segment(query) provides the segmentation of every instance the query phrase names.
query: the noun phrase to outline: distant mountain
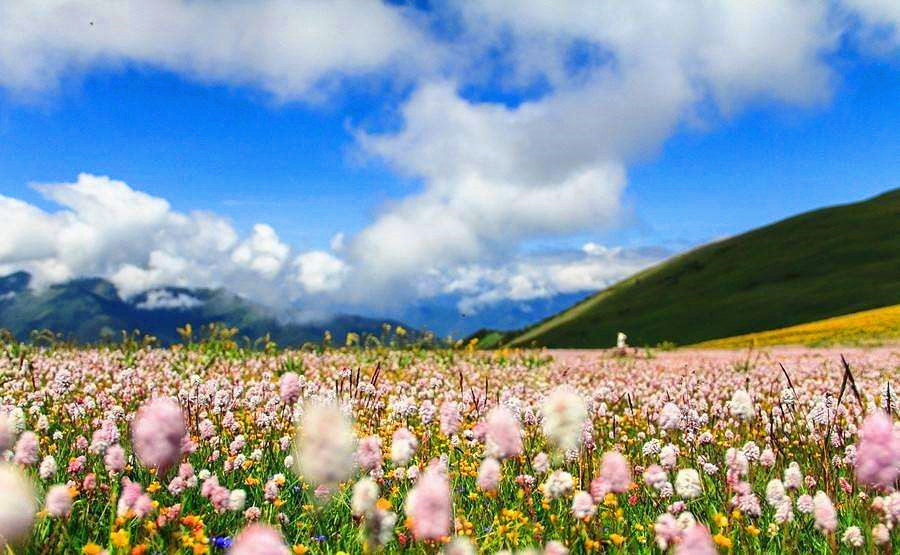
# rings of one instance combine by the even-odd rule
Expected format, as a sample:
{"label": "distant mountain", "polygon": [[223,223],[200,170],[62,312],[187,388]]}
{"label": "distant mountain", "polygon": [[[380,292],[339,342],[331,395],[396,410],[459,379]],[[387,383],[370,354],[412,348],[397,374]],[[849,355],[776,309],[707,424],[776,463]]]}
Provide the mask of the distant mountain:
{"label": "distant mountain", "polygon": [[590,292],[581,292],[527,300],[502,300],[472,311],[463,311],[458,308],[461,297],[454,295],[446,295],[430,298],[407,306],[391,315],[419,329],[429,329],[442,338],[451,336],[455,339],[464,338],[484,328],[499,329],[513,329],[520,328],[553,315],[590,295]]}
{"label": "distant mountain", "polygon": [[501,341],[512,346],[593,347],[613,346],[618,331],[626,332],[632,345],[653,345],[666,340],[680,345],[774,329],[900,303],[900,188],[865,201],[812,211],[689,251],[626,279],[523,331],[508,333]]}
{"label": "distant mountain", "polygon": [[268,309],[221,289],[167,287],[155,289],[128,299],[121,298],[113,284],[101,278],[80,278],[38,290],[29,289],[30,276],[22,271],[0,278],[0,328],[9,329],[17,338],[26,339],[32,330],[49,329],[78,342],[93,342],[126,331],[138,330],[155,336],[167,344],[179,340],[176,329],[189,322],[195,330],[209,323],[220,322],[240,329],[240,335],[256,339],[268,333],[282,346],[321,341],[326,330],[331,332],[336,342],[342,342],[348,332],[380,335],[383,322],[396,326],[400,322],[349,315],[336,315],[321,322],[307,323],[284,322]]}

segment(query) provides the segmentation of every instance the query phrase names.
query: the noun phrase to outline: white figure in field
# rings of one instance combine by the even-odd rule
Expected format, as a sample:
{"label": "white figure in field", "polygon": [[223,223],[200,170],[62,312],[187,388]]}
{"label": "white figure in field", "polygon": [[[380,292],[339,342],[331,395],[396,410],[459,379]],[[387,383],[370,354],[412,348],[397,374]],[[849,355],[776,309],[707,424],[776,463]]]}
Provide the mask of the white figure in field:
{"label": "white figure in field", "polygon": [[617,349],[626,349],[628,345],[627,344],[627,335],[622,332],[618,332],[617,339]]}

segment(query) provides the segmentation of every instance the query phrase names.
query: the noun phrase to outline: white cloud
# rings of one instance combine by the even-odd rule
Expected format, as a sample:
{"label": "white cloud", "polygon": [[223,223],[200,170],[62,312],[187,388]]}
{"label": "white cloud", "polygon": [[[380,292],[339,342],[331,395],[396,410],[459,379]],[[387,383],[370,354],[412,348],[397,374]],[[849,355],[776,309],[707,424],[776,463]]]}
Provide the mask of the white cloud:
{"label": "white cloud", "polygon": [[865,45],[875,50],[890,52],[900,48],[900,3],[895,0],[845,0],[847,7],[860,18],[863,24],[861,32]]}
{"label": "white cloud", "polygon": [[627,249],[620,247],[606,247],[589,242],[581,252],[561,252],[546,254],[522,255],[505,264],[489,267],[478,265],[464,267],[455,271],[442,286],[442,293],[457,294],[461,297],[458,307],[462,313],[473,313],[488,305],[504,300],[524,301],[550,297],[560,294],[600,290],[661,260],[668,254],[657,250]]}
{"label": "white cloud", "polygon": [[[403,127],[398,131],[357,134],[362,148],[407,174],[424,180],[424,191],[387,208],[371,225],[349,241],[349,259],[369,288],[408,292],[408,276],[429,271],[445,272],[457,266],[508,255],[524,239],[606,228],[619,222],[627,165],[654,152],[682,125],[693,123],[712,107],[727,115],[756,100],[813,105],[829,99],[833,74],[824,57],[836,48],[839,34],[830,23],[828,5],[800,0],[677,4],[641,1],[620,3],[516,1],[463,3],[464,38],[471,43],[473,64],[483,62],[483,55],[472,50],[502,46],[508,86],[513,92],[536,82],[549,83],[545,93],[514,106],[468,99],[458,92],[471,84],[461,75],[457,81],[432,81],[420,85],[402,108]],[[566,66],[577,46],[596,52],[595,59],[574,70]]]}
{"label": "white cloud", "polygon": [[203,305],[201,300],[188,294],[181,292],[176,294],[167,290],[152,290],[147,292],[145,299],[136,305],[138,309],[149,310],[154,310],[161,309],[168,310],[179,309],[183,310]]}
{"label": "white cloud", "polygon": [[429,42],[402,9],[374,0],[268,0],[260,2],[221,2],[214,0],[121,0],[114,2],[91,0],[19,0],[0,3],[0,19],[4,24],[4,32],[0,34],[0,84],[21,93],[53,89],[66,74],[102,66],[127,64],[150,65],[180,73],[204,81],[257,86],[281,99],[316,98],[344,77],[376,74],[390,69],[393,74],[415,74],[414,68],[429,68],[434,62]]}
{"label": "white cloud", "polygon": [[341,289],[347,270],[347,266],[343,261],[324,251],[308,251],[298,256],[294,264],[297,270],[295,278],[297,282],[301,284],[306,292],[313,294],[331,292]]}
{"label": "white cloud", "polygon": [[205,212],[182,213],[173,210],[166,200],[135,190],[123,182],[89,174],[80,174],[76,182],[35,185],[36,190],[61,208],[52,213],[13,198],[0,196],[0,264],[5,269],[21,269],[32,273],[36,287],[84,275],[108,277],[125,297],[166,285],[227,287],[235,292],[272,304],[298,296],[301,292],[287,276],[286,262],[290,256],[290,247],[281,242],[273,228],[263,224],[254,226],[252,233],[242,241],[230,222],[220,216]]}

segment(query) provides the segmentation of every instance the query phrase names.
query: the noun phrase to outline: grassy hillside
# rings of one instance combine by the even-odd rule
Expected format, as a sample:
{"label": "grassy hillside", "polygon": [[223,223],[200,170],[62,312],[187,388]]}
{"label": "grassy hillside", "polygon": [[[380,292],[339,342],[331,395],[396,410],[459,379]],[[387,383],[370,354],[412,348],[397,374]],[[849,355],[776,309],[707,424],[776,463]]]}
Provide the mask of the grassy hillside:
{"label": "grassy hillside", "polygon": [[632,345],[653,345],[666,340],[685,345],[713,339],[779,328],[900,303],[900,188],[866,201],[812,211],[682,254],[633,276],[532,327],[512,335],[505,343],[516,346],[607,347],[614,344],[617,331],[626,332]]}
{"label": "grassy hillside", "polygon": [[869,310],[779,329],[702,342],[694,346],[701,348],[726,349],[780,345],[826,346],[833,345],[870,345],[900,341],[900,304],[888,307]]}

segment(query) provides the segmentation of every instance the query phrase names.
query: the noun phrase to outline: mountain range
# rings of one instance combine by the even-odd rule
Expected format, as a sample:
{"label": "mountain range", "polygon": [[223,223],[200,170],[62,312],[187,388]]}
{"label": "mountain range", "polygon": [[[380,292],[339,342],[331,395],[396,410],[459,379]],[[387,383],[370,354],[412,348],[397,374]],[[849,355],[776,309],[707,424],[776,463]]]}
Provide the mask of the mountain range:
{"label": "mountain range", "polygon": [[154,289],[127,299],[122,298],[113,284],[101,278],[81,278],[36,289],[29,287],[31,277],[26,272],[18,272],[0,278],[0,328],[9,329],[18,339],[26,339],[33,330],[49,329],[67,339],[82,342],[93,342],[106,338],[118,337],[119,332],[137,330],[156,337],[167,344],[178,340],[177,328],[189,322],[195,330],[209,323],[221,323],[238,328],[240,335],[254,340],[267,334],[280,345],[294,345],[321,341],[326,330],[330,331],[336,342],[343,342],[347,332],[380,335],[384,322],[396,327],[400,322],[344,314],[306,323],[287,321],[277,317],[271,310],[221,289],[169,287]]}

